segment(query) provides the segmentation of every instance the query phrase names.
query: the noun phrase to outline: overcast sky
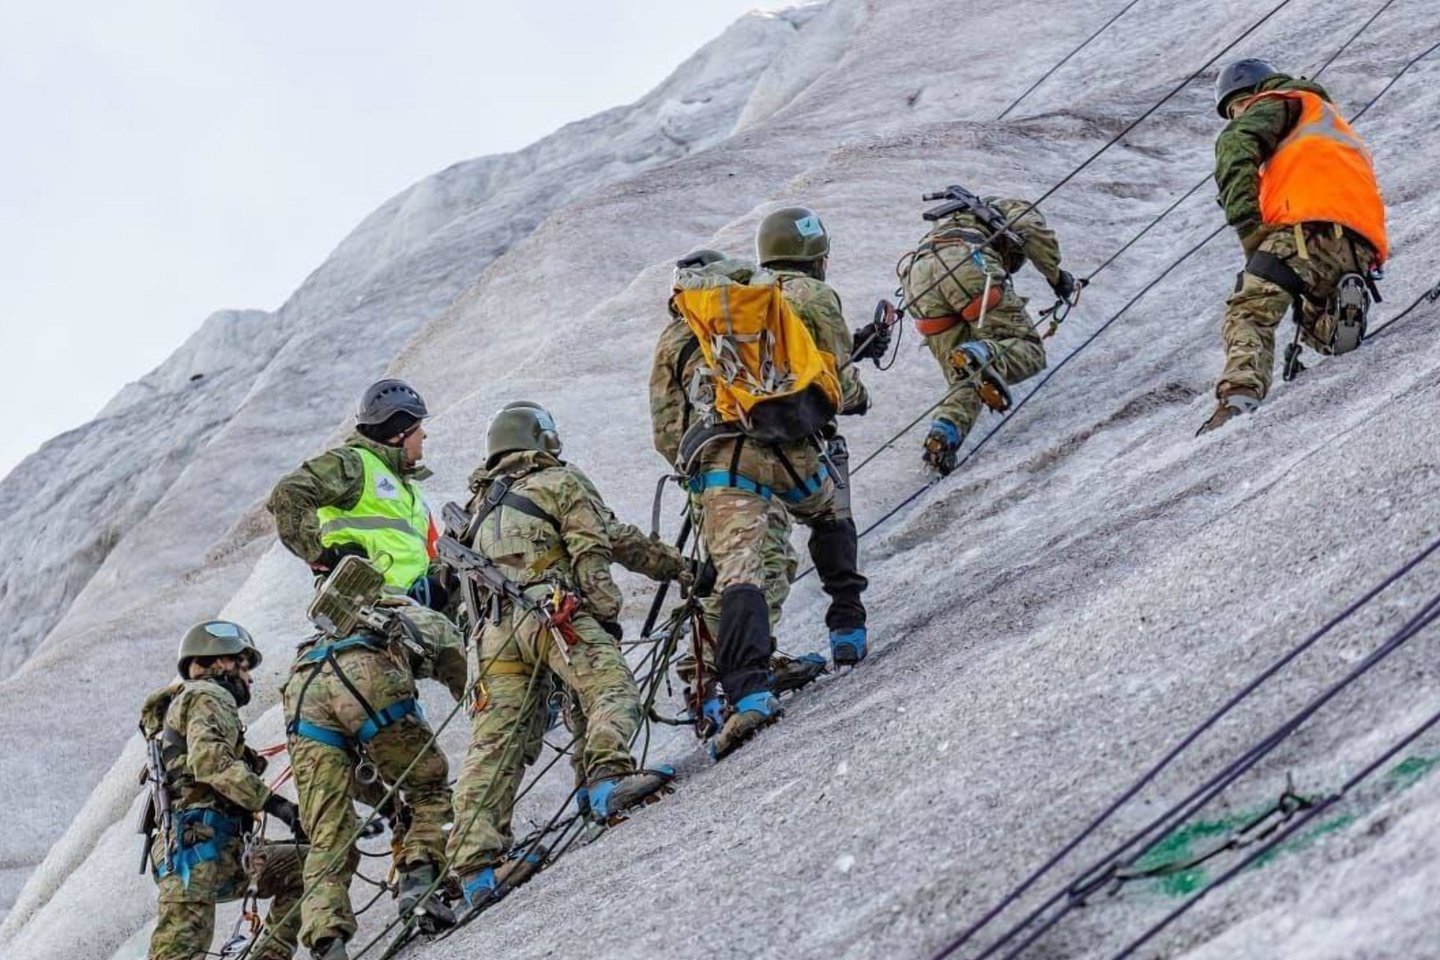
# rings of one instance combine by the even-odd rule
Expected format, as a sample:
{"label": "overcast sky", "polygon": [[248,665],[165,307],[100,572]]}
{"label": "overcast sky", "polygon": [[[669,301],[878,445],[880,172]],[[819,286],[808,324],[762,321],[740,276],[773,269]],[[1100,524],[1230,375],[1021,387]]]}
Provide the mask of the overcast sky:
{"label": "overcast sky", "polygon": [[0,0],[0,341],[3,345],[7,429],[0,432],[0,477],[47,439],[92,417],[119,388],[157,365],[216,308],[275,308],[368,212],[411,183],[458,160],[522,147],[568,121],[636,99],[742,12],[793,5],[785,0],[556,0],[522,3],[475,0],[303,2],[174,0],[77,3]]}

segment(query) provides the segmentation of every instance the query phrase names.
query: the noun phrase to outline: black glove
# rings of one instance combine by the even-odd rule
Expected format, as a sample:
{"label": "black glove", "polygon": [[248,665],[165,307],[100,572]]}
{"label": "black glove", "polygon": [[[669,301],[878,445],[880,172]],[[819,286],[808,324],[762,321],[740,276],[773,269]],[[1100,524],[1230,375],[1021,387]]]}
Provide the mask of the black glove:
{"label": "black glove", "polygon": [[707,559],[703,562],[688,558],[687,563],[692,566],[692,583],[690,589],[690,595],[696,598],[702,599],[713,595],[717,580],[718,572],[713,560]]}
{"label": "black glove", "polygon": [[613,621],[598,621],[601,628],[618,642],[623,639],[623,629],[620,623]]}
{"label": "black glove", "polygon": [[873,322],[853,332],[853,339],[856,349],[852,355],[854,360],[870,359],[878,366],[888,350],[891,342],[892,332],[888,326]]}
{"label": "black glove", "polygon": [[271,794],[263,806],[263,811],[285,823],[290,829],[297,842],[308,843],[308,838],[301,823],[300,810],[295,803],[277,794]]}
{"label": "black glove", "polygon": [[1079,285],[1075,277],[1067,271],[1060,270],[1058,276],[1050,285],[1052,290],[1058,298],[1070,302],[1078,289]]}
{"label": "black glove", "polygon": [[368,560],[368,555],[364,549],[357,544],[347,543],[339,546],[328,546],[323,548],[318,558],[310,564],[312,571],[321,574],[327,574],[332,571],[344,557],[353,555]]}

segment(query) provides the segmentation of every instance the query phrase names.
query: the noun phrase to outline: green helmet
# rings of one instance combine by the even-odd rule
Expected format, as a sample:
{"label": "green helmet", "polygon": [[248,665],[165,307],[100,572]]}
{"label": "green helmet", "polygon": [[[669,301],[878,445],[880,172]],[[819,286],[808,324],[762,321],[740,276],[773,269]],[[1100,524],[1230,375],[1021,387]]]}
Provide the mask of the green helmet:
{"label": "green helmet", "polygon": [[515,401],[507,404],[491,418],[487,431],[487,465],[492,465],[505,453],[521,450],[536,450],[558,457],[563,448],[554,419],[545,407],[533,401]]}
{"label": "green helmet", "polygon": [[827,256],[830,250],[828,233],[817,214],[811,209],[803,207],[787,207],[767,215],[760,223],[756,238],[756,257],[762,266],[778,261],[812,262]]}
{"label": "green helmet", "polygon": [[247,655],[252,669],[262,661],[262,656],[248,631],[237,623],[221,620],[208,620],[192,626],[182,638],[177,656],[177,670],[182,678],[188,679],[189,661],[196,658]]}
{"label": "green helmet", "polygon": [[676,261],[675,266],[676,270],[701,267],[728,259],[724,253],[711,248],[702,248],[690,252]]}

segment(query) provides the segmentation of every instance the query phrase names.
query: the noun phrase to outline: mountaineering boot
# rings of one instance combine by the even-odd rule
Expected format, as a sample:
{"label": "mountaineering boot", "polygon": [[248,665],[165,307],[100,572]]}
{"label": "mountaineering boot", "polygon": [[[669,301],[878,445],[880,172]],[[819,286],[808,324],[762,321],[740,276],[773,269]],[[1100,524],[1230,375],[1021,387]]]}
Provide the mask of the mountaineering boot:
{"label": "mountaineering boot", "polygon": [[770,691],[760,690],[741,698],[735,705],[734,712],[712,743],[712,757],[717,760],[724,758],[749,740],[761,729],[773,723],[783,715],[783,708],[778,700]]}
{"label": "mountaineering boot", "polygon": [[1197,437],[1217,429],[1234,417],[1253,412],[1258,406],[1261,400],[1252,392],[1241,387],[1229,391],[1221,398],[1215,411],[1196,433]]}
{"label": "mountaineering boot", "polygon": [[646,769],[599,779],[589,784],[590,816],[593,821],[604,823],[611,822],[629,809],[656,799],[675,777],[674,767],[662,765],[652,769]]}
{"label": "mountaineering boot", "polygon": [[811,653],[794,658],[776,652],[771,659],[771,669],[774,679],[773,691],[777,695],[803,688],[828,671],[828,665],[821,654]]}
{"label": "mountaineering boot", "polygon": [[867,630],[864,626],[856,628],[832,630],[830,634],[830,643],[833,659],[836,666],[852,666],[864,660],[867,653]]}
{"label": "mountaineering boot", "polygon": [[461,876],[461,888],[466,904],[473,909],[486,907],[496,902],[529,880],[543,867],[548,851],[541,846],[532,851],[507,860],[498,867],[487,867]]}
{"label": "mountaineering boot", "polygon": [[1340,277],[1329,313],[1333,316],[1334,328],[1327,340],[1328,352],[1333,355],[1341,355],[1352,351],[1360,345],[1367,331],[1367,318],[1371,297],[1364,278],[1357,274],[1351,273]]}
{"label": "mountaineering boot", "polygon": [[923,461],[943,476],[948,476],[957,466],[958,453],[963,441],[963,435],[956,425],[945,419],[935,419],[932,423],[924,444]]}
{"label": "mountaineering boot", "polygon": [[690,706],[689,711],[695,725],[696,736],[702,740],[707,740],[717,732],[724,723],[725,714],[723,701],[717,692],[713,692],[697,704],[691,691],[687,688],[686,699]]}
{"label": "mountaineering boot", "polygon": [[994,358],[992,349],[984,341],[969,341],[959,345],[949,356],[949,363],[957,373],[974,381],[976,393],[983,404],[992,410],[1002,413],[1010,409],[1014,402],[1007,384],[991,367]]}
{"label": "mountaineering boot", "polygon": [[334,937],[318,941],[311,952],[313,960],[349,960],[345,939]]}
{"label": "mountaineering boot", "polygon": [[454,926],[457,918],[439,896],[439,874],[435,865],[427,863],[402,870],[399,878],[397,896],[397,909],[402,919],[414,915],[418,927],[425,933],[435,933]]}
{"label": "mountaineering boot", "polygon": [[583,785],[577,788],[575,798],[577,807],[577,811],[581,817],[588,818],[590,810],[589,793],[588,788]]}

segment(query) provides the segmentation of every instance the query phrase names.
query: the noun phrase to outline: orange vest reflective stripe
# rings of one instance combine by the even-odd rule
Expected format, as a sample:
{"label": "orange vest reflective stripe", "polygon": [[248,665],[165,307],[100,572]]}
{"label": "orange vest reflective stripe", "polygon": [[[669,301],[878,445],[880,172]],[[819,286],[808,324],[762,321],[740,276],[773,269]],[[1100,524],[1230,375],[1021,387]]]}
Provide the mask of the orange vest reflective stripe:
{"label": "orange vest reflective stripe", "polygon": [[1299,121],[1260,170],[1260,203],[1262,219],[1266,225],[1287,225],[1316,221],[1342,224],[1367,239],[1376,250],[1380,264],[1388,258],[1388,242],[1385,224],[1385,207],[1367,148],[1333,104],[1316,94],[1306,91],[1271,91],[1251,97],[1247,104],[1271,97],[1297,101],[1302,109]]}

